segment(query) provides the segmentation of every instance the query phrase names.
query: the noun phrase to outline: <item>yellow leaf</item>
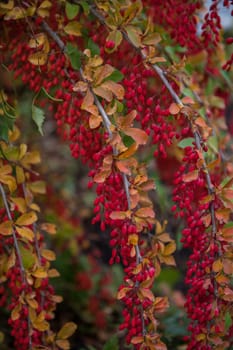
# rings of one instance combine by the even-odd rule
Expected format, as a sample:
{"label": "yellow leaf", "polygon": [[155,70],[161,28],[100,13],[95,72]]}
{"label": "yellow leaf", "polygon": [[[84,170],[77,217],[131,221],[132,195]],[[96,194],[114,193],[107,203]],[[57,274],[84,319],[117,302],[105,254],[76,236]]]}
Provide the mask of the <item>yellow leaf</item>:
{"label": "yellow leaf", "polygon": [[131,214],[131,211],[112,211],[109,217],[113,220],[123,220],[127,218],[130,218]]}
{"label": "yellow leaf", "polygon": [[33,327],[39,331],[44,332],[50,329],[48,328],[50,327],[48,322],[46,321],[38,322],[37,319],[33,322]]}
{"label": "yellow leaf", "polygon": [[155,32],[156,33],[150,33],[146,36],[144,37],[142,42],[143,42],[144,45],[150,45],[155,46],[161,41],[161,37],[159,33]]}
{"label": "yellow leaf", "polygon": [[45,52],[43,51],[39,51],[34,53],[33,53],[29,55],[28,59],[31,64],[36,65],[42,66],[42,65],[46,64],[48,56],[49,55]]}
{"label": "yellow leaf", "polygon": [[0,4],[0,9],[9,10],[11,10],[14,6],[14,0],[8,0],[6,3],[2,2]]}
{"label": "yellow leaf", "polygon": [[16,220],[15,224],[19,226],[31,225],[32,224],[37,220],[37,216],[35,212],[33,211],[23,214]]}
{"label": "yellow leaf", "polygon": [[198,342],[201,341],[205,340],[206,338],[206,334],[202,333],[201,333],[197,335],[196,334],[195,338]]}
{"label": "yellow leaf", "polygon": [[173,241],[171,242],[165,246],[165,248],[163,252],[163,255],[168,256],[172,254],[176,249],[176,243]]}
{"label": "yellow leaf", "polygon": [[68,338],[74,334],[77,328],[77,325],[76,324],[72,322],[69,322],[65,324],[60,330],[57,335],[57,338],[62,339],[63,339],[63,340]]}
{"label": "yellow leaf", "polygon": [[30,295],[26,295],[25,299],[26,299],[28,305],[33,309],[37,309],[39,305],[38,306],[38,302],[34,299],[34,297]]}
{"label": "yellow leaf", "polygon": [[137,245],[138,243],[138,235],[136,234],[130,234],[128,238],[128,243],[133,245]]}
{"label": "yellow leaf", "polygon": [[27,167],[30,164],[36,164],[40,163],[41,160],[40,155],[38,151],[32,151],[34,152],[29,152],[25,154],[25,155],[21,161],[22,164]]}
{"label": "yellow leaf", "polygon": [[48,0],[44,0],[46,1],[43,1],[39,7],[41,9],[47,9],[51,7],[52,6],[52,2]]}
{"label": "yellow leaf", "polygon": [[184,174],[182,178],[184,182],[190,182],[195,180],[198,179],[199,174],[198,170],[194,170],[186,174]]}
{"label": "yellow leaf", "polygon": [[46,185],[44,181],[35,181],[28,184],[29,189],[34,193],[43,194],[47,193],[46,192]]}
{"label": "yellow leaf", "polygon": [[34,233],[30,228],[26,227],[20,227],[16,226],[16,230],[20,236],[20,237],[25,238],[30,241],[32,242],[34,239]]}
{"label": "yellow leaf", "polygon": [[43,268],[42,267],[38,267],[32,274],[34,277],[39,278],[46,278],[48,275],[47,271]]}
{"label": "yellow leaf", "polygon": [[139,48],[141,45],[141,32],[139,28],[132,25],[127,25],[125,29],[127,33],[129,39],[134,46],[134,47]]}
{"label": "yellow leaf", "polygon": [[8,220],[9,221],[5,221],[0,224],[0,234],[4,236],[7,236],[12,235],[13,230],[13,226],[12,222]]}
{"label": "yellow leaf", "polygon": [[64,30],[67,34],[76,36],[80,36],[81,34],[81,24],[79,22],[75,21],[72,21],[68,23],[64,28]]}
{"label": "yellow leaf", "polygon": [[123,129],[123,131],[126,135],[130,136],[135,140],[137,144],[143,144],[143,145],[147,143],[148,137],[147,133],[145,131],[138,128],[125,128],[127,129]]}
{"label": "yellow leaf", "polygon": [[7,270],[11,269],[14,265],[15,267],[16,260],[16,256],[15,251],[13,248],[12,251],[7,261]]}
{"label": "yellow leaf", "polygon": [[44,45],[46,37],[45,33],[39,33],[32,36],[34,37],[30,39],[28,44],[30,48],[39,48],[39,47]]}
{"label": "yellow leaf", "polygon": [[59,277],[60,275],[60,273],[55,269],[50,269],[48,272],[48,277],[51,278]]}
{"label": "yellow leaf", "polygon": [[106,39],[106,42],[112,42],[114,43],[114,47],[110,49],[106,48],[104,49],[108,52],[112,52],[116,50],[121,43],[123,38],[122,34],[120,30],[114,30],[112,31],[111,31]]}
{"label": "yellow leaf", "polygon": [[161,258],[161,262],[165,263],[166,265],[175,266],[176,266],[176,263],[174,258],[171,254],[170,256],[162,256]]}
{"label": "yellow leaf", "polygon": [[41,255],[49,261],[54,261],[56,258],[56,256],[54,252],[50,250],[46,249],[44,249],[41,251]]}
{"label": "yellow leaf", "polygon": [[21,184],[25,182],[25,174],[23,168],[19,166],[16,166],[16,179],[18,184]]}
{"label": "yellow leaf", "polygon": [[70,348],[70,346],[69,341],[65,340],[56,340],[56,344],[60,349],[65,350],[69,350]]}
{"label": "yellow leaf", "polygon": [[12,9],[13,10],[8,11],[4,18],[6,20],[12,20],[21,19],[27,17],[27,14],[24,8],[22,7],[17,6]]}

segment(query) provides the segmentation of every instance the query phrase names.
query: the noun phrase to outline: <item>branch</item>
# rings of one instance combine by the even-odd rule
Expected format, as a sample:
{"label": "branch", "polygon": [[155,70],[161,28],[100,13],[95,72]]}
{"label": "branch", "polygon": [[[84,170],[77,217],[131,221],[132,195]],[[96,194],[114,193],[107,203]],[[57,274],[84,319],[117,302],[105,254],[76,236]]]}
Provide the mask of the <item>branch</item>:
{"label": "branch", "polygon": [[[166,87],[175,103],[177,103],[181,109],[185,107],[182,101],[173,88],[166,76],[166,73],[156,64],[152,64],[148,63],[151,67],[157,74]],[[211,181],[211,179],[205,159],[203,158],[203,165],[202,167],[205,174],[208,192],[210,194],[214,194],[214,187]],[[210,204],[210,209],[212,226],[212,230],[213,238],[216,239],[217,226],[216,221],[213,200]],[[124,29],[118,28],[121,32],[126,41],[136,50],[140,53],[143,60],[147,58],[145,53],[137,47],[135,45],[130,39],[127,34],[127,33]],[[95,5],[90,5],[90,11],[104,26],[108,28],[104,18],[97,9]],[[195,141],[197,149],[203,154],[202,145],[201,147],[202,140],[200,135],[198,131],[193,131]],[[74,0],[74,2],[78,2]]]}
{"label": "branch", "polygon": [[[111,126],[113,126],[108,116],[100,102],[98,98],[90,88],[92,95],[93,95],[95,104],[102,118],[105,128],[108,133],[110,139],[112,139],[113,135],[112,136]],[[63,52],[65,52],[65,45],[64,43],[59,37],[45,21],[42,22],[42,27],[50,36],[57,44],[62,51]],[[131,203],[129,189],[129,182],[126,175],[124,173],[120,173],[122,174],[123,182],[127,200],[128,209],[130,210],[131,206]],[[142,257],[140,251],[140,250],[138,243],[135,247],[136,255],[136,263],[138,264],[142,261]],[[143,314],[143,309],[141,313],[141,317],[143,320],[142,325],[142,329],[144,335],[146,332],[145,324]],[[81,78],[85,81],[82,68],[80,68],[79,71]],[[114,155],[118,155],[118,152],[114,147],[113,150]],[[70,79],[69,71],[65,71],[66,75]]]}
{"label": "branch", "polygon": [[25,272],[19,247],[17,239],[16,234],[14,227],[14,223],[10,210],[7,199],[5,191],[1,183],[0,186],[0,190],[4,204],[6,210],[7,216],[9,220],[12,224],[13,225],[13,229],[12,233],[15,247],[17,256],[18,256],[19,263],[21,276],[23,281],[25,282],[26,281]]}

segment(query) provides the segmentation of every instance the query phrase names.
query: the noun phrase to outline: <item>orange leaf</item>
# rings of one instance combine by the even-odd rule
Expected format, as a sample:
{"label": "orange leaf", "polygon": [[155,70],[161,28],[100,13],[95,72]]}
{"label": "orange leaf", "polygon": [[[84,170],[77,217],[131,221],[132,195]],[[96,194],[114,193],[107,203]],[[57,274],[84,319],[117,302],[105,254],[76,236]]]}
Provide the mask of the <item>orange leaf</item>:
{"label": "orange leaf", "polygon": [[8,220],[3,222],[0,225],[0,234],[4,236],[8,236],[12,234],[13,230],[13,225],[11,221]]}
{"label": "orange leaf", "polygon": [[123,220],[127,218],[130,218],[131,214],[131,211],[114,211],[110,214],[110,218],[113,220]]}
{"label": "orange leaf", "polygon": [[125,92],[123,86],[113,81],[109,80],[108,80],[101,84],[101,87],[110,91],[118,98],[116,99],[122,100],[124,98],[124,94]]}
{"label": "orange leaf", "polygon": [[142,218],[146,218],[151,217],[149,218],[154,218],[155,216],[154,210],[150,207],[145,207],[138,209],[135,213],[135,215]]}
{"label": "orange leaf", "polygon": [[146,144],[148,139],[148,136],[146,132],[145,131],[138,128],[125,128],[127,129],[123,129],[123,131],[126,135],[130,136],[135,140],[137,144]]}
{"label": "orange leaf", "polygon": [[179,104],[173,102],[170,106],[169,108],[169,112],[173,115],[175,115],[179,113],[181,109],[181,106],[180,108]]}
{"label": "orange leaf", "polygon": [[41,229],[45,231],[50,234],[56,234],[56,226],[54,224],[48,223],[44,223],[42,224],[41,225]]}
{"label": "orange leaf", "polygon": [[101,87],[103,86],[100,86],[93,88],[93,92],[97,95],[101,97],[106,100],[106,101],[111,102],[113,98],[113,96],[112,92],[108,89]]}
{"label": "orange leaf", "polygon": [[131,288],[127,287],[126,287],[122,288],[122,289],[118,291],[117,295],[117,299],[119,300],[125,297],[127,293],[127,292],[131,290]]}
{"label": "orange leaf", "polygon": [[94,74],[95,82],[95,86],[98,86],[102,81],[108,77],[113,73],[115,69],[110,65],[109,64],[105,64],[105,65],[98,68],[96,70]]}
{"label": "orange leaf", "polygon": [[134,154],[135,154],[136,151],[138,147],[138,144],[137,143],[133,143],[127,150],[120,153],[117,157],[117,158],[121,160],[122,159],[126,159],[130,157]]}
{"label": "orange leaf", "polygon": [[131,343],[135,345],[138,344],[145,342],[144,341],[144,337],[142,336],[136,336],[131,339]]}
{"label": "orange leaf", "polygon": [[70,348],[70,344],[68,340],[58,339],[57,341],[56,339],[56,344],[60,349],[65,350],[69,350]]}
{"label": "orange leaf", "polygon": [[198,170],[194,170],[186,174],[184,174],[182,178],[184,182],[190,182],[195,180],[198,179],[199,174]]}
{"label": "orange leaf", "polygon": [[154,295],[150,289],[145,288],[141,288],[140,287],[139,292],[143,297],[148,299],[152,301],[156,300],[155,299]]}
{"label": "orange leaf", "polygon": [[101,125],[102,121],[102,120],[101,116],[90,115],[89,122],[90,129],[94,129],[99,127]]}
{"label": "orange leaf", "polygon": [[202,117],[198,117],[195,121],[195,124],[201,127],[202,128],[209,128],[205,121]]}
{"label": "orange leaf", "polygon": [[186,97],[182,98],[182,102],[185,104],[195,104],[194,100],[190,97],[188,96],[184,96]]}
{"label": "orange leaf", "polygon": [[88,89],[86,94],[83,100],[81,107],[81,109],[85,110],[89,110],[87,109],[94,104],[94,97],[90,90],[91,89]]}
{"label": "orange leaf", "polygon": [[54,261],[56,258],[56,256],[54,252],[50,250],[46,249],[44,249],[41,251],[41,255],[49,261]]}
{"label": "orange leaf", "polygon": [[223,268],[223,264],[221,260],[219,259],[215,261],[214,262],[212,266],[213,271],[216,273],[222,270]]}

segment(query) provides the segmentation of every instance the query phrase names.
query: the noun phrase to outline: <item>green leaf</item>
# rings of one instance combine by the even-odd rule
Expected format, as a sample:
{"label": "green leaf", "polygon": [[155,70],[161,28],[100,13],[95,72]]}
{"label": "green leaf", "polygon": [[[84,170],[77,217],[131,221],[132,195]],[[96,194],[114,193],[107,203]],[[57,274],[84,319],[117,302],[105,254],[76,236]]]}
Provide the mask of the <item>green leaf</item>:
{"label": "green leaf", "polygon": [[230,314],[228,310],[225,316],[225,327],[227,331],[231,326],[232,324],[232,322],[231,314]]}
{"label": "green leaf", "polygon": [[1,116],[0,117],[0,140],[2,140],[6,142],[8,142],[8,133],[10,129],[11,131],[14,123],[14,120],[6,118],[7,117]]}
{"label": "green leaf", "polygon": [[71,65],[74,69],[79,70],[81,67],[81,52],[77,49],[78,48],[70,43],[67,43],[65,51],[68,56],[70,60]]}
{"label": "green leaf", "polygon": [[215,153],[218,154],[218,140],[216,136],[216,135],[214,136],[210,136],[208,140],[208,145],[211,150]]}
{"label": "green leaf", "polygon": [[116,99],[117,107],[117,112],[121,113],[124,109],[124,104],[117,100]]}
{"label": "green leaf", "polygon": [[22,257],[22,261],[23,265],[26,270],[30,269],[35,263],[36,261],[36,257],[30,250],[25,248],[21,243],[19,246],[19,249]]}
{"label": "green leaf", "polygon": [[93,56],[98,55],[99,57],[100,53],[100,49],[98,45],[90,38],[88,39],[87,48],[91,51],[91,55]]}
{"label": "green leaf", "polygon": [[89,5],[87,1],[82,0],[81,2],[80,0],[80,4],[83,9],[85,15],[88,15],[90,11],[89,9]]}
{"label": "green leaf", "polygon": [[50,95],[48,91],[43,87],[41,88],[43,89],[41,89],[48,98],[55,102],[62,102],[63,100],[64,99],[59,99],[54,97]]}
{"label": "green leaf", "polygon": [[134,140],[131,136],[125,135],[123,137],[123,142],[126,147],[130,147],[135,141]]}
{"label": "green leaf", "polygon": [[68,2],[66,2],[65,10],[67,18],[70,20],[74,19],[77,15],[79,11],[79,5],[75,4],[72,4]]}
{"label": "green leaf", "polygon": [[182,140],[178,143],[178,147],[183,148],[190,146],[193,146],[193,142],[195,141],[194,138],[190,137],[186,138]]}
{"label": "green leaf", "polygon": [[43,125],[45,118],[44,111],[38,107],[37,107],[34,105],[32,105],[32,118],[36,125],[37,125],[38,131],[39,131],[42,136],[43,134],[42,125]]}
{"label": "green leaf", "polygon": [[105,81],[110,80],[116,82],[116,83],[122,81],[122,80],[124,77],[124,76],[119,70],[115,69],[112,74],[108,76],[105,80]]}
{"label": "green leaf", "polygon": [[184,88],[182,91],[183,95],[193,98],[195,98],[195,97],[191,89],[189,88]]}
{"label": "green leaf", "polygon": [[118,350],[119,348],[119,344],[118,340],[116,336],[113,336],[113,337],[109,339],[105,345],[104,344],[103,350]]}

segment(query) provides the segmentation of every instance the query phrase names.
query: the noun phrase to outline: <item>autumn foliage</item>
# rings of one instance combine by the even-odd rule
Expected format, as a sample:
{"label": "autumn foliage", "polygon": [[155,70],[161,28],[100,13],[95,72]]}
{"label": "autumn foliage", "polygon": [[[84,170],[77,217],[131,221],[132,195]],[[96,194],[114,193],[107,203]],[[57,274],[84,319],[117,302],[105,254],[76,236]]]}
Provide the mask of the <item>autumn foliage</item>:
{"label": "autumn foliage", "polygon": [[[66,320],[57,330],[56,317],[62,298],[57,292],[53,279],[63,273],[59,269],[59,259],[68,246],[73,255],[70,274],[75,271],[70,288],[74,285],[80,299],[76,300],[76,308],[80,314],[84,307],[91,323],[100,329],[106,327],[107,314],[114,318],[113,307],[118,303],[122,305],[117,334],[124,337],[123,348],[146,350],[166,350],[171,345],[166,334],[166,316],[175,301],[176,307],[185,308],[189,323],[175,349],[216,350],[232,349],[233,343],[232,301],[233,243],[232,201],[233,194],[232,140],[227,126],[231,125],[232,71],[233,57],[230,50],[233,38],[222,29],[219,12],[220,4],[232,14],[233,2],[213,0],[209,10],[201,0],[144,0],[96,0],[18,1],[0,1],[0,61],[1,65],[0,118],[0,303],[8,319],[11,334],[4,339],[4,329],[0,334],[4,349],[33,350],[46,350],[71,349],[69,338],[76,332],[76,319]],[[85,249],[89,239],[75,233],[80,227],[81,214],[69,215],[65,204],[60,199],[53,179],[42,179],[43,167],[40,154],[26,134],[20,91],[22,87],[31,93],[30,114],[43,140],[45,120],[55,120],[57,142],[68,144],[73,158],[81,160],[89,180],[83,191],[95,193],[91,223],[100,230],[99,236],[107,234],[110,251],[109,265],[119,265],[124,272],[114,299],[104,285],[113,283],[110,277],[103,276],[98,268],[98,259]],[[186,274],[178,302],[177,294],[165,288],[156,291],[157,282],[165,267],[176,267],[175,250],[179,261],[180,248],[187,255]],[[155,187],[162,183],[168,192],[169,211],[160,201]],[[56,245],[56,228],[63,230],[69,225],[69,238]],[[48,215],[50,208],[54,211],[56,220],[44,220]],[[88,257],[85,264],[79,264],[84,251]],[[98,276],[100,283],[94,282],[94,275]],[[77,332],[82,332],[82,325],[78,324]],[[116,348],[110,343],[104,349]],[[109,309],[100,309],[105,302]],[[98,296],[91,293],[92,288]]]}

